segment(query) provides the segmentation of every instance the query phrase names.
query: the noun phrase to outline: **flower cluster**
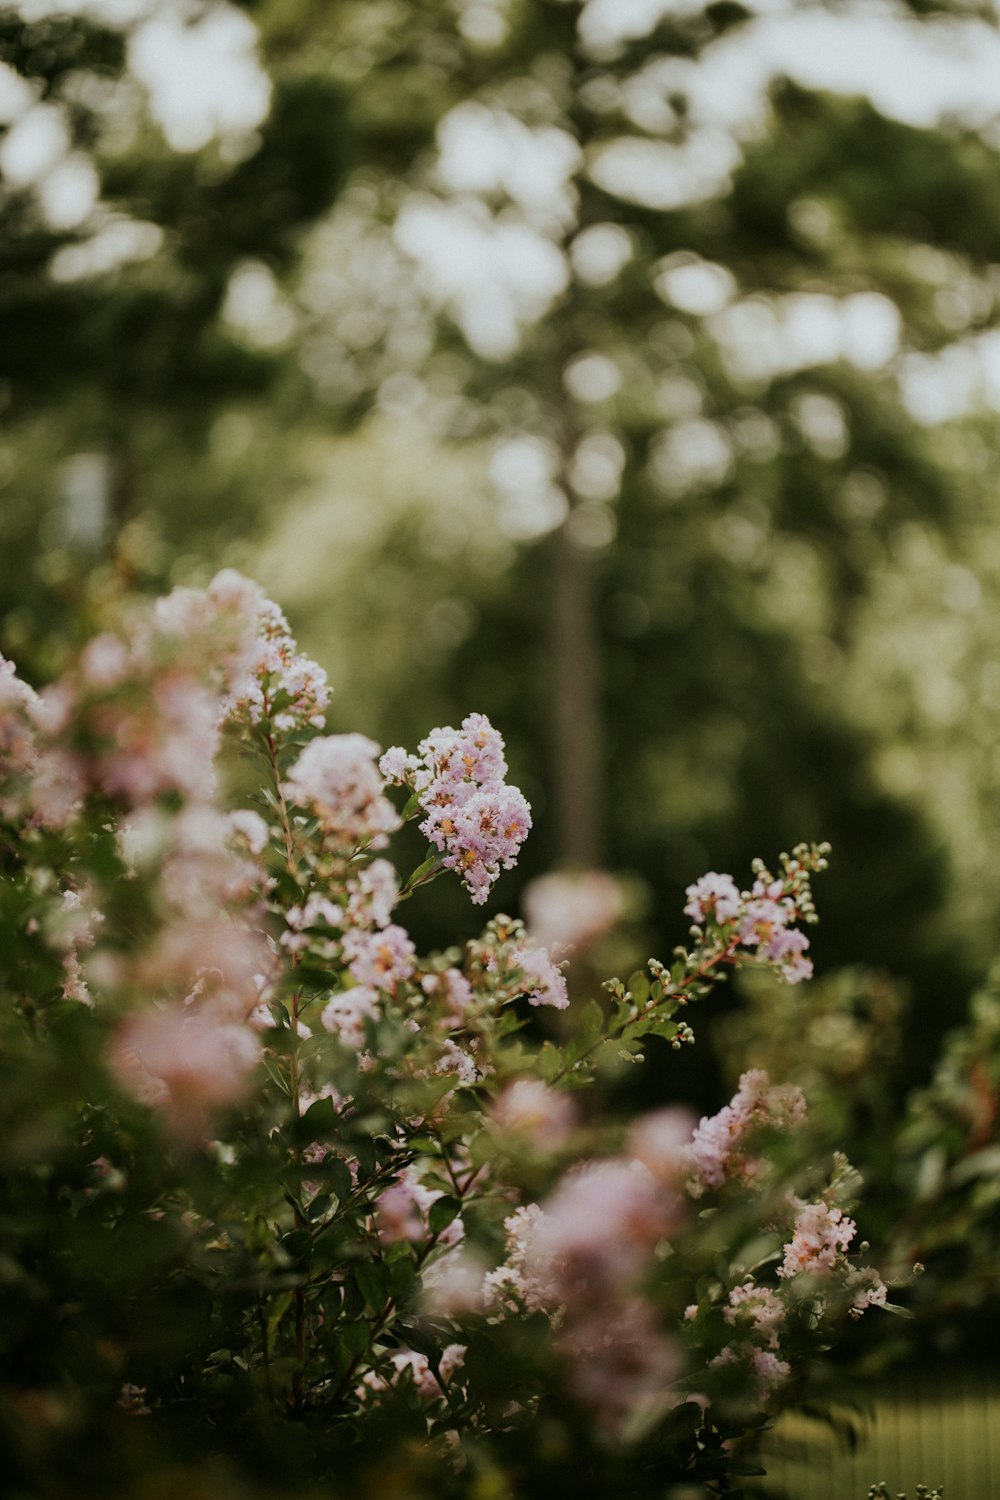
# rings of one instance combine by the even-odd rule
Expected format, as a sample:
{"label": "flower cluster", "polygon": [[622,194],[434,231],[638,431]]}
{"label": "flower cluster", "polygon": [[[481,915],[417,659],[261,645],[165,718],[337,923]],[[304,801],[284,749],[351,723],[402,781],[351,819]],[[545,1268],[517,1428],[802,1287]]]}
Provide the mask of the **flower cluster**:
{"label": "flower cluster", "polygon": [[767,1074],[760,1070],[750,1070],[741,1076],[737,1093],[731,1102],[715,1115],[700,1121],[690,1142],[677,1155],[678,1168],[686,1177],[687,1190],[696,1198],[710,1188],[718,1188],[734,1177],[750,1182],[759,1174],[760,1162],[747,1152],[748,1141],[762,1125],[784,1129],[802,1122],[807,1107],[801,1091],[793,1086],[771,1086]]}
{"label": "flower cluster", "polygon": [[507,769],[502,738],[482,714],[470,714],[457,731],[449,727],[436,729],[421,742],[415,758],[396,746],[384,755],[379,765],[386,779],[411,786],[425,815],[420,827],[425,836],[443,855],[443,866],[459,871],[474,903],[482,905],[502,868],[510,869],[531,826],[530,809],[520,790],[505,783]]}
{"label": "flower cluster", "polygon": [[876,1270],[851,1264],[846,1255],[857,1229],[840,1207],[792,1198],[776,1216],[792,1215],[791,1236],[782,1248],[776,1277],[771,1286],[745,1273],[727,1287],[718,1281],[718,1267],[705,1279],[703,1300],[687,1305],[679,1327],[657,1316],[649,1289],[663,1246],[690,1254],[694,1224],[687,1199],[699,1200],[709,1191],[768,1192],[771,1167],[765,1156],[750,1158],[746,1144],[763,1131],[793,1132],[804,1120],[805,1103],[798,1090],[771,1086],[764,1072],[744,1074],[736,1096],[722,1111],[694,1126],[685,1111],[670,1109],[640,1117],[629,1131],[624,1155],[572,1167],[541,1203],[525,1205],[505,1219],[506,1262],[485,1275],[482,1295],[487,1309],[544,1309],[554,1319],[556,1347],[572,1361],[571,1385],[603,1421],[633,1420],[654,1395],[643,1383],[637,1361],[619,1351],[614,1368],[623,1360],[638,1381],[627,1399],[628,1381],[611,1404],[597,1369],[626,1327],[643,1330],[642,1345],[657,1374],[656,1401],[671,1406],[688,1398],[679,1339],[691,1340],[701,1360],[693,1379],[703,1400],[717,1376],[722,1396],[740,1391],[740,1382],[766,1403],[793,1372],[785,1333],[800,1296],[815,1294],[817,1277],[826,1284],[833,1304],[857,1318],[869,1306],[885,1305],[886,1290]]}
{"label": "flower cluster", "polygon": [[[805,1114],[802,1095],[750,1070],[725,1108],[701,1120],[668,1106],[621,1125],[602,1121],[584,1090],[640,1061],[650,1036],[678,1046],[692,1035],[678,1013],[736,963],[758,964],[796,981],[809,969],[798,921],[813,920],[808,874],[823,866],[821,851],[795,850],[776,877],[758,865],[748,892],[714,872],[689,887],[687,913],[698,922],[691,948],[583,1005],[574,1004],[561,951],[607,931],[621,907],[610,877],[553,877],[535,887],[541,934],[499,914],[473,940],[423,955],[398,910],[445,871],[455,871],[477,905],[515,859],[531,821],[527,802],[507,778],[503,740],[481,714],[430,732],[413,756],[356,734],[324,734],[324,673],[298,651],[282,612],[250,581],[227,570],[203,590],[177,589],[146,615],[111,621],[58,681],[36,694],[0,661],[0,816],[11,834],[9,908],[21,963],[11,982],[17,1058],[52,1041],[47,1077],[74,1077],[78,1057],[92,1060],[74,1119],[66,1182],[50,1184],[31,1156],[31,1186],[85,1219],[88,1265],[101,1232],[114,1254],[136,1216],[142,1244],[163,1234],[156,1286],[191,1280],[193,1306],[225,1304],[206,1344],[181,1327],[168,1380],[116,1317],[115,1382],[128,1410],[155,1413],[196,1389],[209,1401],[213,1451],[244,1386],[278,1415],[330,1434],[328,1452],[348,1456],[400,1411],[454,1480],[493,1444],[530,1443],[543,1402],[583,1407],[598,1451],[621,1451],[652,1430],[678,1475],[692,1473],[739,1395],[744,1416],[773,1404],[796,1364],[790,1309],[810,1303],[853,1317],[886,1300],[878,1273],[848,1258],[856,1233],[846,1194],[832,1184],[814,1202],[790,1197],[781,1144]],[[398,877],[390,839],[412,820],[432,847],[409,880]],[[517,1395],[494,1389],[516,1353]],[[260,773],[246,806],[234,793],[250,784],[237,752]],[[386,793],[393,784],[410,792],[398,810]],[[73,1326],[72,1309],[46,1326]],[[61,1128],[54,1113],[36,1138]]]}
{"label": "flower cluster", "polygon": [[284,790],[294,803],[310,810],[319,822],[325,845],[348,853],[360,846],[383,848],[388,835],[400,827],[400,819],[383,793],[384,784],[374,764],[380,748],[360,733],[316,738],[306,746],[288,772]]}
{"label": "flower cluster", "polygon": [[741,892],[730,875],[710,872],[688,887],[685,911],[693,920],[698,934],[707,925],[716,932],[730,959],[743,950],[748,950],[775,967],[787,983],[796,983],[812,976],[812,961],[804,956],[810,942],[804,933],[792,924],[799,920],[811,921],[816,919],[810,891],[810,873],[825,868],[826,845],[813,852],[803,845],[796,848],[791,856],[781,855],[781,877],[775,878],[760,861],[755,864],[756,878],[751,890]]}

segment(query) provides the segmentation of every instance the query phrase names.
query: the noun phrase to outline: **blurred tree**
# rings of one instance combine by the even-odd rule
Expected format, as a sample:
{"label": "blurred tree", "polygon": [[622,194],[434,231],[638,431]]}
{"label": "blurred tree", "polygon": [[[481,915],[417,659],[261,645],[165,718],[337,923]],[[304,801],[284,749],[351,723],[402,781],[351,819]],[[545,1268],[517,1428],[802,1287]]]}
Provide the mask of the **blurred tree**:
{"label": "blurred tree", "polygon": [[[370,245],[412,257],[416,287],[437,317],[434,348],[380,365],[372,350],[390,345],[383,300],[361,357],[331,383],[335,403],[364,370],[390,423],[406,413],[449,442],[487,441],[499,543],[515,541],[517,562],[501,576],[474,561],[481,537],[442,541],[441,527],[399,526],[383,535],[375,576],[331,600],[322,619],[341,634],[389,641],[415,709],[403,714],[393,693],[370,727],[396,738],[402,715],[413,733],[442,676],[514,734],[516,759],[551,811],[532,849],[537,864],[606,862],[642,870],[668,911],[685,882],[710,862],[741,869],[776,837],[830,836],[838,855],[825,899],[820,953],[895,967],[916,981],[919,1007],[963,987],[989,936],[946,907],[950,860],[963,854],[948,814],[901,793],[874,679],[854,666],[871,649],[872,602],[921,538],[940,538],[942,569],[967,566],[969,543],[993,523],[980,472],[956,453],[945,360],[958,346],[982,361],[995,320],[992,108],[972,88],[941,101],[880,95],[865,70],[809,90],[770,62],[780,35],[792,75],[805,52],[837,51],[863,18],[792,4],[765,18],[737,5],[620,7],[534,2],[456,7],[451,106],[403,191],[369,173]],[[961,7],[915,7],[867,37],[872,45],[953,48],[959,33],[994,57],[996,30]],[[428,653],[426,594],[384,585],[415,562],[459,604],[456,642]],[[365,287],[349,277],[316,308],[312,339],[345,337]],[[950,607],[932,596],[912,608],[914,629]],[[913,689],[913,665],[894,658],[902,698]],[[548,766],[533,751],[540,725],[551,726]],[[329,547],[343,545],[335,518]]]}

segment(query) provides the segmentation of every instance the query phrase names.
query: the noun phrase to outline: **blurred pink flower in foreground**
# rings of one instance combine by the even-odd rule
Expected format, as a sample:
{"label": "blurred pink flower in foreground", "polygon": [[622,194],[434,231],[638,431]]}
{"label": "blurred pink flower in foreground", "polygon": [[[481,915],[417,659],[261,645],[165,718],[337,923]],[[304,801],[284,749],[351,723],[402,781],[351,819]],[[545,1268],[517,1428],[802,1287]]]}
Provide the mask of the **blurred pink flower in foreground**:
{"label": "blurred pink flower in foreground", "polygon": [[538,877],[527,885],[521,897],[526,923],[534,941],[551,952],[554,958],[564,957],[569,949],[585,949],[614,927],[622,915],[623,903],[621,890],[615,878],[607,872],[595,869],[577,873],[555,872]]}
{"label": "blurred pink flower in foreground", "polygon": [[259,1042],[247,1026],[171,1009],[132,1016],[120,1026],[113,1041],[110,1056],[112,1068],[122,1085],[140,1101],[163,1110],[172,1135],[192,1145],[205,1138],[212,1109],[236,1102],[245,1092],[249,1075],[260,1055]]}

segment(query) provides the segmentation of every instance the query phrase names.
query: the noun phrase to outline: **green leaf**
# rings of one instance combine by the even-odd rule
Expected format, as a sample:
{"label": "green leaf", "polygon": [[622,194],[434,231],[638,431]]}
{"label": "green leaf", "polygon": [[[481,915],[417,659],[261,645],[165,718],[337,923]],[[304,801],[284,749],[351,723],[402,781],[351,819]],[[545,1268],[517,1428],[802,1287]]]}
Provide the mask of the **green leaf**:
{"label": "green leaf", "polygon": [[348,1165],[342,1158],[332,1155],[328,1155],[321,1164],[321,1173],[330,1192],[341,1202],[348,1198],[353,1188],[352,1178]]}
{"label": "green leaf", "polygon": [[416,1277],[416,1266],[411,1257],[397,1259],[389,1268],[389,1290],[393,1298],[398,1300],[410,1288]]}
{"label": "green leaf", "polygon": [[345,1323],[337,1326],[336,1331],[336,1336],[342,1347],[353,1357],[357,1357],[365,1353],[369,1346],[371,1334],[368,1324],[362,1321]]}
{"label": "green leaf", "polygon": [[419,883],[424,881],[430,877],[432,873],[438,873],[443,866],[443,859],[440,853],[435,851],[412,872],[405,882],[403,890],[411,890]]}
{"label": "green leaf", "polygon": [[379,1262],[362,1262],[353,1269],[353,1277],[368,1306],[376,1313],[381,1312],[388,1298],[389,1288],[389,1276],[386,1268]]}
{"label": "green leaf", "polygon": [[578,1038],[585,1048],[594,1044],[603,1035],[605,1028],[605,1014],[599,1003],[595,1000],[591,1000],[584,1006],[579,1019]]}
{"label": "green leaf", "polygon": [[913,1320],[916,1317],[912,1310],[900,1305],[888,1302],[881,1304],[882,1310],[899,1317],[909,1320]]}
{"label": "green leaf", "polygon": [[443,1196],[435,1201],[431,1206],[428,1215],[428,1223],[431,1233],[435,1235],[439,1234],[453,1222],[461,1210],[461,1202],[453,1196]]}

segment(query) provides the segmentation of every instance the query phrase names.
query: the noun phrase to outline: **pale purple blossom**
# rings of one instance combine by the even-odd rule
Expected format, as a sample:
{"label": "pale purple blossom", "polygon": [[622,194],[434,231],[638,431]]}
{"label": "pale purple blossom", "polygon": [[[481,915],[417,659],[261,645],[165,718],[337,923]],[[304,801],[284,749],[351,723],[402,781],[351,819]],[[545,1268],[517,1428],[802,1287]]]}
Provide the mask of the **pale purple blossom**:
{"label": "pale purple blossom", "polygon": [[359,1052],[366,1043],[365,1024],[367,1020],[375,1022],[380,1018],[379,996],[376,990],[363,985],[335,994],[327,1003],[321,1015],[321,1023],[326,1031],[336,1036],[345,1047]]}
{"label": "pale purple blossom", "polygon": [[420,986],[426,995],[439,998],[444,1008],[444,1013],[441,1018],[444,1026],[459,1027],[465,1024],[467,1013],[474,1003],[473,991],[466,977],[457,969],[451,967],[441,972],[428,972],[421,977]]}
{"label": "pale purple blossom", "polygon": [[764,1400],[789,1379],[791,1372],[791,1366],[770,1350],[756,1349],[751,1356],[751,1366],[755,1380],[758,1398]]}
{"label": "pale purple blossom", "polygon": [[495,1100],[489,1113],[494,1124],[501,1132],[518,1138],[538,1151],[558,1150],[564,1144],[577,1124],[577,1110],[571,1098],[536,1078],[522,1078],[512,1081]]}
{"label": "pale purple blossom", "polygon": [[683,909],[695,922],[702,923],[711,918],[721,925],[739,915],[743,900],[731,876],[712,871],[707,873],[685,890],[689,902]]}
{"label": "pale purple blossom", "polygon": [[708,1188],[721,1188],[728,1178],[734,1176],[746,1179],[754,1175],[754,1161],[746,1155],[745,1147],[752,1130],[763,1123],[786,1129],[801,1122],[805,1114],[805,1101],[801,1091],[793,1086],[770,1086],[767,1074],[761,1070],[749,1070],[741,1076],[737,1093],[729,1104],[714,1116],[702,1118],[683,1154],[683,1163],[688,1174],[687,1187],[692,1196],[698,1197]]}
{"label": "pale purple blossom", "polygon": [[318,819],[325,841],[334,848],[348,852],[360,846],[384,847],[387,834],[401,826],[398,814],[383,794],[383,782],[375,764],[378,745],[359,733],[315,738],[307,745],[289,771],[284,790],[298,806],[309,809]]}
{"label": "pale purple blossom", "polygon": [[410,978],[414,971],[415,947],[408,935],[402,927],[392,924],[376,932],[352,930],[345,935],[343,942],[343,954],[348,963],[349,971],[359,984],[390,992],[400,983]]}
{"label": "pale purple blossom", "polygon": [[443,866],[458,871],[475,904],[482,904],[502,868],[511,869],[531,824],[530,809],[520,790],[503,782],[507,769],[502,738],[482,714],[469,714],[458,731],[450,727],[434,729],[420,744],[416,759],[395,748],[382,757],[381,770],[387,780],[405,781],[415,789],[425,816],[419,826],[431,844],[443,854]]}
{"label": "pale purple blossom", "polygon": [[113,1040],[110,1059],[120,1083],[142,1102],[163,1109],[172,1133],[191,1142],[204,1137],[210,1109],[234,1102],[246,1091],[248,1076],[258,1060],[260,1047],[253,1032],[245,1025],[216,1020],[205,1014],[188,1014],[178,1007],[160,1011],[150,1011],[132,1016],[122,1023]]}
{"label": "pale purple blossom", "polygon": [[598,1424],[612,1434],[619,1432],[628,1420],[660,1405],[666,1392],[681,1373],[681,1357],[676,1345],[664,1337],[648,1304],[636,1297],[623,1301],[595,1304],[567,1323],[556,1335],[556,1345],[568,1363],[569,1385],[575,1396],[589,1408]]}
{"label": "pale purple blossom", "polygon": [[664,1192],[640,1163],[613,1158],[583,1164],[567,1173],[544,1204],[542,1213],[533,1226],[526,1269],[554,1287],[559,1301],[577,1301],[608,1289],[618,1289],[638,1275],[658,1241],[678,1227],[682,1216],[678,1199]]}
{"label": "pale purple blossom", "polygon": [[506,1257],[503,1264],[485,1274],[482,1281],[482,1301],[488,1309],[512,1300],[531,1310],[552,1307],[558,1300],[547,1260],[535,1248],[536,1235],[544,1217],[543,1209],[535,1203],[517,1209],[505,1219]]}
{"label": "pale purple blossom", "polygon": [[796,1203],[797,1212],[792,1240],[784,1246],[784,1257],[777,1276],[788,1279],[804,1272],[823,1275],[829,1274],[842,1259],[856,1232],[856,1225],[840,1208],[828,1206],[824,1201],[810,1203]]}
{"label": "pale purple blossom", "polygon": [[885,1307],[887,1302],[887,1289],[877,1271],[870,1267],[851,1268],[847,1277],[846,1286],[852,1300],[850,1309],[852,1316],[859,1317],[868,1306]]}
{"label": "pale purple blossom", "polygon": [[215,576],[205,593],[195,598],[195,590],[177,590],[158,606],[158,624],[189,635],[208,607],[213,646],[220,627],[228,625],[234,639],[225,675],[222,715],[255,725],[269,719],[281,734],[308,727],[322,728],[330,694],[326,673],[318,664],[300,653],[281,608],[264,596],[260,587],[230,568]]}
{"label": "pale purple blossom", "polygon": [[232,829],[246,844],[253,855],[260,856],[268,844],[270,835],[266,821],[254,810],[240,809],[228,813],[228,820]]}
{"label": "pale purple blossom", "polygon": [[644,1165],[660,1183],[673,1187],[681,1182],[687,1170],[687,1149],[697,1122],[691,1111],[680,1106],[669,1106],[638,1117],[630,1128],[627,1143],[629,1155]]}
{"label": "pale purple blossom", "polygon": [[[425,1400],[441,1399],[448,1383],[463,1363],[466,1350],[464,1345],[453,1343],[445,1348],[440,1357],[437,1376],[433,1371],[428,1356],[408,1348],[400,1348],[390,1354],[389,1361],[397,1378],[411,1378],[418,1395]],[[389,1382],[380,1374],[370,1371],[362,1379],[362,1386],[375,1394],[387,1389]]]}
{"label": "pale purple blossom", "polygon": [[594,869],[580,872],[553,872],[532,880],[523,892],[522,901],[528,927],[538,944],[561,957],[571,950],[588,947],[613,927],[623,912],[623,899],[618,881],[606,871]]}
{"label": "pale purple blossom", "polygon": [[459,1086],[469,1087],[480,1081],[482,1077],[473,1055],[466,1049],[460,1047],[451,1039],[444,1039],[440,1044],[439,1055],[434,1066],[435,1074],[453,1074]]}
{"label": "pale purple blossom", "polygon": [[777,967],[787,982],[795,983],[812,975],[812,962],[803,956],[810,940],[799,930],[787,925],[796,918],[795,902],[782,894],[783,888],[780,881],[766,883],[759,879],[743,909],[738,930],[741,943],[757,949],[760,956]]}
{"label": "pale purple blossom", "polygon": [[364,868],[356,878],[348,883],[349,897],[347,909],[347,920],[351,926],[383,928],[389,925],[392,912],[399,899],[399,884],[395,868],[387,859],[376,859]]}
{"label": "pale purple blossom", "polygon": [[404,748],[396,746],[385,751],[379,762],[379,769],[386,783],[400,784],[406,782],[420,766],[420,758],[407,752]]}
{"label": "pale purple blossom", "polygon": [[779,1345],[779,1331],[785,1321],[786,1309],[780,1297],[771,1289],[748,1282],[732,1289],[729,1294],[728,1304],[724,1309],[724,1317],[729,1324],[736,1326],[742,1323],[750,1327],[768,1349],[777,1349]]}
{"label": "pale purple blossom", "polygon": [[[439,1189],[429,1188],[419,1180],[412,1168],[407,1168],[393,1184],[382,1193],[376,1206],[375,1227],[380,1240],[384,1246],[404,1239],[413,1243],[423,1240],[428,1235],[427,1215],[433,1204],[445,1194]],[[456,1246],[464,1237],[464,1226],[459,1216],[436,1237],[436,1244],[448,1247]]]}
{"label": "pale purple blossom", "polygon": [[545,1006],[560,1010],[566,1008],[569,1003],[566,978],[561,969],[555,964],[544,949],[523,947],[515,951],[514,958],[523,976],[519,983],[519,992],[527,996],[529,1004],[536,1006]]}

